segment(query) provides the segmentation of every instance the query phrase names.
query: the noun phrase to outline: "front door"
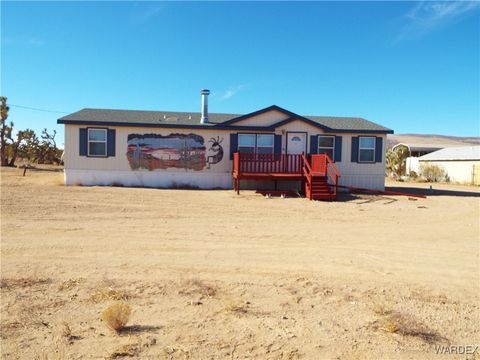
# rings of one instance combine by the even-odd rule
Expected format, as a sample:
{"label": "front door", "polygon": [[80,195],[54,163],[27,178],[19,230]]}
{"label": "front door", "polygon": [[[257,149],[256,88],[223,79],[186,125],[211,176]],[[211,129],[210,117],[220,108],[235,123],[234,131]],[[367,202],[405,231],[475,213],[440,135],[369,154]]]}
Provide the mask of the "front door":
{"label": "front door", "polygon": [[287,132],[287,154],[298,154],[307,153],[306,149],[307,143],[307,133]]}

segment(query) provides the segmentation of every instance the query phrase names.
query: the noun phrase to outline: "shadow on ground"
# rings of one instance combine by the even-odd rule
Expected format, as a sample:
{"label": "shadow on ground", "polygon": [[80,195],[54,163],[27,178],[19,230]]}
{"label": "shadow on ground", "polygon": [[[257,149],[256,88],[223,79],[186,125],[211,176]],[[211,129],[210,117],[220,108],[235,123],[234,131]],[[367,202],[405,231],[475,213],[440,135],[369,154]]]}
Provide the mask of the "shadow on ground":
{"label": "shadow on ground", "polygon": [[424,195],[428,197],[431,196],[447,196],[470,197],[480,197],[480,188],[478,192],[474,192],[454,190],[437,189],[436,190],[434,186],[432,191],[426,188],[406,187],[390,187],[388,186],[384,189],[387,191],[393,191],[403,193],[409,193],[419,195]]}

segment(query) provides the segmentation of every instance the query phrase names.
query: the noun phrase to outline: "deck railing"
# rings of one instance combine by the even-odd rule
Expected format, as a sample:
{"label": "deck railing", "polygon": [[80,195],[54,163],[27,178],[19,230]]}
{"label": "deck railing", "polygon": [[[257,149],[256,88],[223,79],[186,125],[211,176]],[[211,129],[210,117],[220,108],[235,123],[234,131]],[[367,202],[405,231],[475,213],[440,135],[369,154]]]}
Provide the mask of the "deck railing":
{"label": "deck railing", "polygon": [[334,195],[337,193],[338,181],[340,174],[334,163],[327,154],[317,154],[309,156],[309,159],[303,155],[302,156],[304,164],[303,169],[303,173],[308,183],[311,185],[313,177],[318,176],[327,176],[330,185],[333,187]]}
{"label": "deck railing", "polygon": [[329,156],[325,154],[326,160],[326,171],[327,175],[330,179],[334,188],[334,194],[336,195],[338,187],[338,180],[340,176],[340,174],[333,161],[331,160]]}
{"label": "deck railing", "polygon": [[238,175],[246,173],[251,174],[302,174],[303,162],[302,155],[286,154],[258,154],[238,153],[234,153],[233,164],[233,172]]}

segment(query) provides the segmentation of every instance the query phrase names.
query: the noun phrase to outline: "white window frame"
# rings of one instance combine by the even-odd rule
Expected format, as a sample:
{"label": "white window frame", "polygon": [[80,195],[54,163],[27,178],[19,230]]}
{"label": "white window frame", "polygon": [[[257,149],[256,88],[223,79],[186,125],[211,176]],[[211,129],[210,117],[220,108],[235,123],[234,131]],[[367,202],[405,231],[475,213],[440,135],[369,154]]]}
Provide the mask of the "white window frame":
{"label": "white window frame", "polygon": [[[273,141],[272,140],[272,144],[271,148],[272,150],[271,154],[274,154],[275,150],[275,134],[269,133],[238,133],[237,136],[238,136],[237,145],[237,152],[241,152],[239,150],[240,147],[246,147],[244,146],[240,146],[240,142],[239,140],[240,136],[244,135],[253,136],[255,140],[253,148],[254,152],[252,153],[257,154],[258,152],[258,136],[271,136]],[[259,146],[262,148],[270,148],[270,146]]]}
{"label": "white window frame", "polygon": [[[264,148],[271,148],[272,151],[269,153],[273,155],[275,150],[275,139],[274,134],[256,134],[256,140],[255,153],[258,153],[258,149],[259,147]],[[270,146],[259,146],[258,143],[258,137],[260,136],[268,136],[272,138],[272,145]]]}
{"label": "white window frame", "polygon": [[[90,157],[107,157],[108,151],[107,145],[108,137],[108,129],[102,128],[88,128],[87,131],[87,155]],[[104,143],[105,145],[105,152],[103,155],[95,154],[91,154],[90,151],[90,143]],[[90,132],[91,130],[98,131],[103,131],[105,134],[105,139],[104,141],[94,140],[90,140]]]}
{"label": "white window frame", "polygon": [[[253,148],[253,154],[256,153],[256,134],[247,133],[237,134],[238,139],[237,142],[237,152],[241,153],[240,152],[240,147],[247,148]],[[240,137],[242,136],[253,136],[254,140],[254,142],[253,146],[241,146],[240,143]]]}
{"label": "white window frame", "polygon": [[[322,149],[327,150],[332,150],[332,157],[331,159],[334,163],[335,161],[335,136],[329,135],[318,135],[317,138],[317,153],[320,154],[320,150]],[[328,138],[332,138],[333,140],[333,146],[331,147],[324,147],[320,146],[320,139],[321,137]]]}
{"label": "white window frame", "polygon": [[[375,163],[376,149],[376,137],[374,136],[361,136],[359,137],[358,148],[358,162],[361,163]],[[373,160],[371,161],[362,161],[361,158],[361,150],[373,150]],[[373,148],[369,147],[361,147],[361,139],[364,138],[369,138],[373,139]]]}

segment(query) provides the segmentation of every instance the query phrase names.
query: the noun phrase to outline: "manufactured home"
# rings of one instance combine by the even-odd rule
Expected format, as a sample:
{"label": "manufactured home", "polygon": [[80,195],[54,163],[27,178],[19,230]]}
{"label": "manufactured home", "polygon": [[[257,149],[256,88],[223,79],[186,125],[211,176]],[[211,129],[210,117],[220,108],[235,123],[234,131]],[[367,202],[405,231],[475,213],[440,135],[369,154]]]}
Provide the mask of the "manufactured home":
{"label": "manufactured home", "polygon": [[275,105],[245,114],[208,113],[208,90],[201,90],[202,101],[201,112],[195,113],[184,112],[83,109],[59,119],[57,123],[65,125],[65,184],[142,186],[147,187],[185,187],[206,189],[223,188],[272,188],[302,190],[306,179],[310,187],[310,199],[314,195],[312,177],[318,175],[328,189],[334,185],[350,186],[384,190],[386,134],[394,131],[361,118],[314,116],[303,116]]}

